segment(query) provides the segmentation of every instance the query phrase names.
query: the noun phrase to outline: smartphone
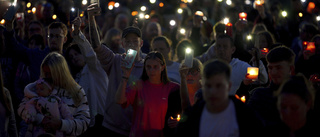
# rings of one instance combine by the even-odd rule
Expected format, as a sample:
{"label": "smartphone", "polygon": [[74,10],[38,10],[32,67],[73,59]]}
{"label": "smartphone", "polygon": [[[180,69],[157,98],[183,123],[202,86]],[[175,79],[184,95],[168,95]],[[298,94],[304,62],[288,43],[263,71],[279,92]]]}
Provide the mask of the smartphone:
{"label": "smartphone", "polygon": [[12,6],[14,5],[10,6],[4,16],[4,19],[7,20],[13,20],[13,18],[15,15],[18,9],[18,5],[14,6]]}
{"label": "smartphone", "polygon": [[17,21],[21,21],[20,22],[24,20],[24,13],[22,12],[18,12],[20,13],[16,13],[16,17]]}
{"label": "smartphone", "polygon": [[100,4],[99,0],[91,0],[91,3],[97,3],[100,8]]}
{"label": "smartphone", "polygon": [[75,18],[79,16],[79,9],[77,8],[73,8],[75,7],[71,8],[70,13],[70,22],[72,22]]}
{"label": "smartphone", "polygon": [[128,49],[125,59],[127,62],[128,63],[124,66],[127,68],[131,68],[134,61],[136,57],[137,53],[137,51],[132,49]]}
{"label": "smartphone", "polygon": [[193,57],[194,51],[190,48],[186,48],[185,55],[185,60],[184,64],[189,68],[192,68],[193,66]]}

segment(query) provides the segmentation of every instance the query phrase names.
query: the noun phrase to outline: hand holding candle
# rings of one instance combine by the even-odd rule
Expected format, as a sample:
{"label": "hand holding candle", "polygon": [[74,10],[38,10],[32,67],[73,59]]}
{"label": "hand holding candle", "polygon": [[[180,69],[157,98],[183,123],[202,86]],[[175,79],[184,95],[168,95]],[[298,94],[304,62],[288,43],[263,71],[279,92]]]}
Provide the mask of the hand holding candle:
{"label": "hand holding candle", "polygon": [[177,121],[180,121],[180,115],[178,113],[177,117]]}
{"label": "hand holding candle", "polygon": [[243,12],[239,13],[239,19],[242,20],[246,20],[247,18],[247,13]]}
{"label": "hand holding candle", "polygon": [[262,49],[261,50],[261,54],[266,55],[269,51],[269,49],[268,48],[264,48]]}
{"label": "hand holding candle", "polygon": [[308,43],[305,50],[311,52],[311,53],[315,53],[315,48],[316,50],[315,43],[313,42],[308,42]]}
{"label": "hand holding candle", "polygon": [[255,67],[248,67],[247,70],[247,75],[248,73],[247,78],[249,79],[256,80],[258,77],[259,72],[259,68]]}

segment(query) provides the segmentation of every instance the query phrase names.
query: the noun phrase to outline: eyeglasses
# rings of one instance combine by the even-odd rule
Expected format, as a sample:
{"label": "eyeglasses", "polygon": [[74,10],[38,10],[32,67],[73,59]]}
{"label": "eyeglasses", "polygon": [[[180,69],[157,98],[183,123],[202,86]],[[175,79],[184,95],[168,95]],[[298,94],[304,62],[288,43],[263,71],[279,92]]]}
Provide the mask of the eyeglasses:
{"label": "eyeglasses", "polygon": [[49,38],[54,39],[52,38],[60,39],[64,37],[64,35],[58,34],[55,35],[51,34],[47,36]]}
{"label": "eyeglasses", "polygon": [[200,71],[200,69],[198,68],[194,68],[196,69],[190,69],[188,72],[188,76],[189,74],[193,75],[197,75]]}

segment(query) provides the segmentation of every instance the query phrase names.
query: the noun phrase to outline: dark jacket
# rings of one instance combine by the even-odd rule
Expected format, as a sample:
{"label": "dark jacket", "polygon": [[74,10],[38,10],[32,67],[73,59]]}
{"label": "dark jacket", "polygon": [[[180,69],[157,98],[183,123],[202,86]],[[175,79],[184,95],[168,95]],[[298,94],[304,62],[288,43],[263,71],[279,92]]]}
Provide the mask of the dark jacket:
{"label": "dark jacket", "polygon": [[[245,137],[258,136],[262,126],[261,122],[255,116],[253,111],[242,102],[233,96],[228,97],[232,100],[235,106],[236,111],[236,115],[239,128],[239,131],[240,137]],[[199,101],[191,108],[185,111],[185,112],[182,117],[180,122],[178,124],[176,131],[176,136],[187,137],[185,136],[192,137],[198,137],[199,135],[200,121],[203,110],[205,105],[205,101]]]}

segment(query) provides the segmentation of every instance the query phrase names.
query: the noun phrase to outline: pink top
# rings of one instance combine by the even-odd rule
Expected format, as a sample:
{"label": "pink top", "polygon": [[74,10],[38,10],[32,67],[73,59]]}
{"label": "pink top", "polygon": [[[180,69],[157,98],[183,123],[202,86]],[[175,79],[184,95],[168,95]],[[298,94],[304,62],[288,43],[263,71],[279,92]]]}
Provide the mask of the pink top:
{"label": "pink top", "polygon": [[133,107],[134,112],[133,113],[133,120],[130,133],[130,137],[144,137],[142,136],[151,137],[156,137],[162,135],[162,129],[164,128],[166,111],[167,111],[168,99],[170,92],[177,90],[180,88],[179,84],[171,82],[169,82],[166,84],[160,83],[162,84],[153,84],[148,81],[139,81],[134,85],[133,85],[128,88],[126,93],[127,101],[126,107],[131,104]]}

